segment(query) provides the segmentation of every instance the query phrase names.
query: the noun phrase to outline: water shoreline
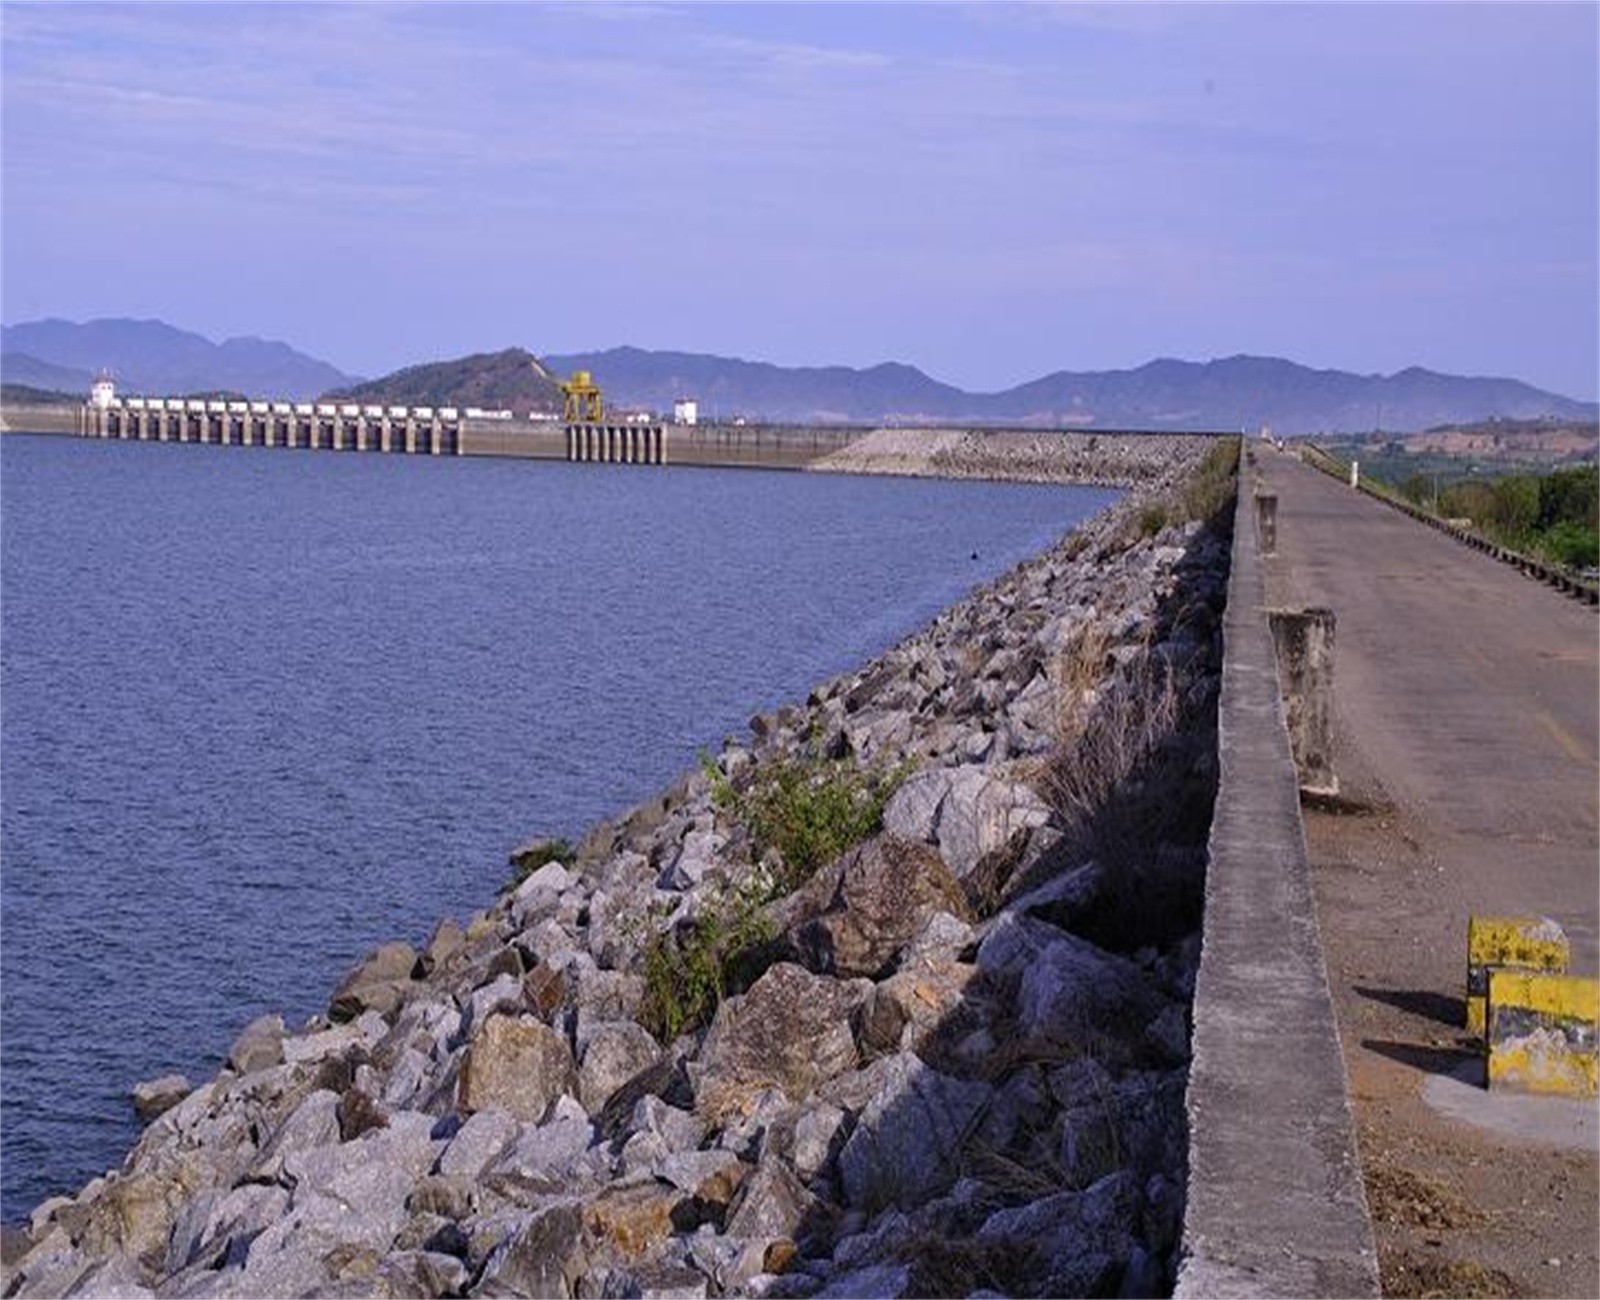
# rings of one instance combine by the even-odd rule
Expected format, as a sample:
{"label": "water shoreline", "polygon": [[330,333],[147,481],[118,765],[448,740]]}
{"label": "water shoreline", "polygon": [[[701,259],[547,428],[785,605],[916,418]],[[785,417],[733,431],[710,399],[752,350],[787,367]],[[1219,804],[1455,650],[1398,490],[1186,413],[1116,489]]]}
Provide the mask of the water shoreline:
{"label": "water shoreline", "polygon": [[[224,1117],[255,1110],[273,1093],[267,1111],[281,1114],[276,1123],[266,1111],[248,1121],[252,1131],[289,1133],[289,1124],[303,1127],[313,1122],[299,1116],[316,1095],[329,1095],[336,1110],[359,1093],[384,1117],[370,1129],[392,1133],[389,1143],[413,1143],[400,1162],[421,1160],[426,1146],[429,1169],[453,1163],[444,1159],[471,1130],[478,1142],[491,1114],[516,1117],[517,1134],[501,1125],[494,1158],[479,1166],[504,1165],[512,1148],[524,1140],[549,1140],[551,1125],[572,1124],[574,1134],[589,1125],[594,1142],[585,1140],[584,1154],[606,1146],[599,1136],[607,1103],[642,1070],[623,1069],[653,1057],[643,1072],[675,1057],[681,1066],[705,1048],[641,1040],[637,1021],[623,1013],[633,996],[637,948],[629,952],[616,933],[614,903],[632,893],[635,900],[674,900],[675,909],[689,918],[705,906],[711,886],[726,872],[724,859],[738,847],[739,830],[718,814],[704,777],[691,773],[662,797],[593,830],[582,845],[571,873],[564,867],[542,870],[544,878],[475,917],[464,928],[445,922],[421,951],[380,951],[354,971],[329,1011],[342,1013],[313,1023],[304,1032],[285,1034],[281,1024],[255,1034],[266,1044],[259,1057],[237,1044],[232,1057],[234,1068],[202,1087],[152,1125],[120,1174],[96,1182],[68,1202],[47,1202],[33,1216],[26,1242],[11,1233],[6,1259],[8,1279],[24,1278],[21,1294],[48,1294],[73,1268],[79,1273],[73,1286],[119,1281],[146,1287],[166,1273],[168,1285],[184,1272],[186,1284],[261,1285],[267,1280],[290,1286],[312,1281],[309,1271],[264,1275],[265,1257],[248,1244],[290,1221],[296,1225],[288,1234],[324,1232],[326,1225],[313,1225],[315,1204],[322,1191],[312,1191],[322,1174],[306,1168],[294,1172],[286,1158],[263,1184],[260,1169],[243,1177],[225,1159],[205,1172],[177,1153],[192,1149],[200,1127],[232,1129]],[[792,758],[807,747],[803,736],[821,734],[828,749],[867,763],[891,761],[910,752],[927,768],[896,797],[884,818],[904,842],[924,844],[936,859],[954,858],[971,920],[930,908],[923,918],[935,930],[944,927],[944,946],[924,935],[925,960],[941,965],[943,975],[964,981],[959,989],[946,991],[943,1011],[955,1016],[967,1000],[972,974],[951,974],[957,967],[975,971],[998,988],[1021,972],[1008,966],[997,953],[1006,945],[994,941],[995,933],[1027,933],[1031,943],[1061,959],[1060,940],[1037,929],[1039,912],[997,910],[979,919],[969,894],[980,887],[971,877],[1001,871],[994,854],[1018,858],[1003,869],[1007,874],[1040,859],[1055,847],[1048,843],[1053,813],[1018,777],[1045,764],[1060,725],[1060,683],[1051,680],[1054,669],[1038,646],[1039,623],[1046,620],[1054,640],[1050,643],[1065,652],[1063,638],[1082,636],[1088,627],[1104,633],[1113,679],[1164,645],[1167,658],[1194,651],[1184,639],[1141,645],[1136,633],[1148,633],[1155,620],[1155,595],[1176,571],[1197,571],[1188,551],[1205,538],[1196,525],[1169,524],[1149,517],[1157,493],[1139,491],[1042,555],[982,588],[858,672],[814,690],[805,707],[753,720],[755,742],[731,746],[719,756],[719,768],[730,780],[781,755]],[[283,1193],[279,1210],[252,1232],[230,1235],[245,1255],[236,1277],[232,1268],[196,1270],[193,1260],[174,1257],[173,1234],[182,1211],[172,1188],[194,1181],[215,1186],[213,1210],[245,1188],[274,1186]],[[897,1002],[882,980],[870,994],[860,989],[863,977],[840,978],[827,960],[837,961],[839,935],[825,923],[833,958],[825,959],[793,938],[787,955],[792,959],[772,966],[763,978],[723,1006],[736,1007],[743,1000],[779,995],[765,983],[782,975],[781,983],[805,988],[812,997],[829,991],[808,980],[856,988],[859,997],[846,1019],[860,1020],[881,998],[890,998],[876,1016],[901,1016],[898,1054],[886,1038],[871,1051],[890,1054],[879,1059],[909,1062],[916,1054],[904,1045],[913,1038],[937,1037],[938,1026],[916,1023],[916,1013]],[[482,1091],[473,1105],[471,1079],[494,1075],[495,1054],[514,1049],[484,1035],[521,1035],[526,1030],[559,1058],[560,1052],[548,1034],[531,1034],[535,1023],[547,1028],[565,1022],[567,1064],[556,1068],[561,1096],[530,1104],[525,1096],[500,1096],[490,1084],[488,1103]],[[703,1213],[701,1224],[725,1227],[761,1198],[745,1183],[763,1174],[792,1191],[785,1180],[796,1174],[794,1161],[780,1169],[761,1155],[762,1138],[742,1147],[725,1125],[718,1135],[718,1145],[666,1152],[661,1157],[705,1157],[720,1150],[715,1159],[699,1159],[697,1164],[715,1165],[740,1185],[737,1206],[731,1190],[716,1213]],[[568,1172],[581,1183],[586,1177],[600,1188],[577,1212],[582,1240],[592,1243],[596,1230],[615,1246],[615,1228],[608,1207],[626,1187],[644,1187],[596,1157]],[[424,1261],[428,1268],[443,1269],[459,1282],[481,1285],[487,1275],[512,1286],[508,1256],[533,1226],[532,1219],[508,1228],[506,1236],[479,1257],[470,1246],[455,1259],[461,1273],[438,1260]],[[410,1027],[401,1037],[431,1034],[431,1050],[443,1071],[431,1086],[433,1099],[423,1098],[424,1079],[397,1087],[395,1072],[410,1049],[395,1044],[403,1023]],[[1138,992],[1138,981],[1154,979],[1156,987],[1180,989],[1186,977],[1176,952],[1157,952],[1145,959],[1163,966],[1158,976],[1153,967],[1140,975],[1109,967],[1124,978],[1128,997],[1147,1009],[1156,1006],[1154,991]],[[836,1186],[842,1176],[836,1161],[843,1152],[832,1152],[811,1175],[815,1182],[833,1193],[847,1217],[871,1214],[877,1192]],[[1166,1043],[1151,1047],[1143,1030],[1139,1050],[1182,1062],[1182,1017],[1175,1023],[1164,1011],[1163,1027],[1155,1031]],[[704,1117],[706,1097],[732,1088],[734,1094],[744,1095],[736,1076],[732,1082],[702,1070],[690,1112]],[[421,1002],[454,1007],[455,1029],[437,1034],[415,1018]],[[1163,1268],[1156,1255],[1128,1239],[1118,1267],[1150,1270]],[[791,1080],[789,1089],[780,1088],[801,1118],[815,1115],[814,1089]],[[305,1149],[322,1147],[331,1136],[337,1149],[363,1137],[342,1118],[330,1129],[318,1128],[324,1139]],[[394,1250],[396,1238],[380,1253],[387,1269],[394,1261],[387,1256],[409,1255],[395,1268],[423,1268],[414,1256],[439,1254],[438,1250]],[[966,928],[958,954],[977,944],[975,964],[952,955],[952,919]],[[840,1111],[840,1126],[861,1126],[867,1111],[833,1102],[820,1103]],[[556,996],[544,981],[543,992],[529,988],[539,972],[555,973],[563,986],[555,1005],[543,1006]],[[1170,493],[1179,469],[1193,463],[1193,448],[1176,453],[1163,488]],[[803,1245],[816,1238],[800,1232],[806,1215],[787,1225],[794,1232],[769,1235]],[[817,931],[818,917],[790,918],[785,934]],[[1099,1197],[1124,1198],[1134,1194],[1126,1178],[1100,1190]],[[154,1193],[162,1241],[157,1243],[144,1219]],[[416,1197],[423,1184],[417,1182],[442,1175],[423,1171],[412,1177],[402,1207]],[[916,650],[931,643],[961,649],[948,663],[949,655],[941,649],[936,661]],[[673,1110],[669,1097],[681,1100],[670,1078],[652,1095]],[[1058,917],[1072,911],[1066,900],[1057,894],[1043,914]],[[1208,572],[1226,560],[1211,544],[1199,569]],[[946,1071],[934,1073],[961,1083],[960,1062],[945,1061]],[[1105,683],[1081,686],[1092,709],[1097,691],[1109,691]],[[988,665],[968,664],[975,646],[985,646]],[[974,814],[960,811],[970,796],[990,811]],[[935,875],[956,870],[946,861],[936,868],[930,860],[923,863]],[[542,1224],[554,1210],[545,1204],[530,1213]],[[815,1277],[802,1268],[772,1273],[771,1276]],[[412,1060],[407,1068],[429,1078],[431,1066]],[[327,1077],[333,1061],[348,1063],[348,1073]],[[605,1075],[599,1082],[589,1079],[588,1104],[573,1100],[585,1095],[585,1075]],[[784,1283],[762,1283],[766,1294],[787,1293]],[[880,1068],[870,1085],[878,1097],[885,1086]],[[1147,1081],[1137,1081],[1141,1106],[1149,1102]],[[860,1041],[848,1053],[858,1067],[863,1059]],[[431,990],[456,989],[442,1004]],[[723,1012],[711,1028],[710,1039],[716,1041]],[[902,1081],[915,1096],[924,1083]],[[834,1203],[803,1188],[817,1204]],[[704,1187],[696,1184],[693,1197],[704,1202]],[[904,942],[888,960],[903,960]],[[306,1085],[344,1082],[342,1089]],[[161,1246],[160,1266],[152,1265],[157,1244]],[[1169,1006],[1170,993],[1159,994],[1161,1007]],[[1120,592],[1120,611],[1107,584]],[[764,1267],[744,1280],[769,1276]],[[1159,1254],[1169,1255],[1175,1242],[1166,1242]],[[563,1096],[579,1110],[556,1105]],[[953,1098],[961,1089],[939,1084]],[[991,961],[985,966],[982,951],[991,947]],[[643,1213],[642,1194],[630,1194]],[[855,1179],[873,1181],[870,1169]],[[874,1122],[882,1124],[893,1118],[878,1114]],[[1100,600],[1085,602],[1082,597],[1099,593]],[[1092,1188],[1066,1194],[1087,1197]],[[1080,880],[1078,888],[1092,894],[1088,883]],[[175,1169],[189,1169],[187,1177],[177,1177]],[[976,920],[987,928],[977,937]],[[1019,594],[1034,591],[1028,604]],[[605,1101],[594,1101],[610,1085]],[[722,1039],[735,1035],[724,1025]],[[383,1268],[364,1275],[371,1281]],[[226,1193],[226,1183],[235,1183],[233,1193]]]}

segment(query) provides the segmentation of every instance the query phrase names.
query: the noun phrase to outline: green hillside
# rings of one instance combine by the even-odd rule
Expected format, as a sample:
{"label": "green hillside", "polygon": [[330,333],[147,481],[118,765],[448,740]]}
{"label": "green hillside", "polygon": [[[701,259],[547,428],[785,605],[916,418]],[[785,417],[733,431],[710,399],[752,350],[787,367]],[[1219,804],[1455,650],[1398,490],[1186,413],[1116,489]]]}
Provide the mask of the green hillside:
{"label": "green hillside", "polygon": [[532,353],[518,347],[499,352],[478,354],[408,367],[377,379],[324,393],[322,400],[382,404],[469,407],[511,410],[520,416],[532,411],[560,413],[563,405],[562,394],[552,375]]}

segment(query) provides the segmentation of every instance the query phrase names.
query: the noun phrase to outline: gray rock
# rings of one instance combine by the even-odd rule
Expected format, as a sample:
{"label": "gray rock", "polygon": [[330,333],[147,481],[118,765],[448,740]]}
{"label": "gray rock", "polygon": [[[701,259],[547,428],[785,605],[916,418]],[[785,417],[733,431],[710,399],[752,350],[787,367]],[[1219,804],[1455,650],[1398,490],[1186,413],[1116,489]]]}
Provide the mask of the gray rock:
{"label": "gray rock", "polygon": [[170,1074],[153,1080],[137,1083],[132,1090],[132,1101],[136,1114],[143,1121],[153,1120],[182,1101],[194,1089],[186,1077],[180,1074]]}
{"label": "gray rock", "polygon": [[902,1053],[890,1061],[880,1078],[879,1091],[860,1116],[838,1160],[847,1204],[874,1211],[892,1205],[907,1207],[919,1205],[949,1186],[958,1172],[962,1141],[969,1126],[991,1093],[987,1084],[958,1080],[930,1068],[912,1053]]}
{"label": "gray rock", "polygon": [[726,837],[711,829],[690,831],[685,837],[681,847],[670,868],[661,874],[661,887],[683,891],[699,885],[709,873],[716,869],[718,855],[727,842]]}
{"label": "gray rock", "polygon": [[952,770],[951,786],[940,808],[937,830],[938,851],[958,878],[968,875],[986,855],[1009,844],[1013,838],[1047,822],[1051,813],[1041,798],[1028,786],[996,778],[984,767],[967,766]]}
{"label": "gray rock", "polygon": [[932,913],[902,951],[899,960],[899,970],[915,969],[923,965],[942,965],[955,960],[976,941],[976,932],[973,926],[959,916],[942,910]]}
{"label": "gray rock", "polygon": [[386,1017],[397,1010],[412,982],[412,975],[417,963],[417,954],[408,943],[391,943],[380,946],[352,969],[338,987],[329,1005],[329,1018],[336,1022],[351,1020],[368,1010],[375,1010]]}
{"label": "gray rock", "polygon": [[1136,964],[1072,935],[1057,931],[1057,938],[1032,958],[1023,973],[1017,1000],[1018,1026],[1027,1034],[1066,1042],[1082,1036],[1085,1031],[1120,1026],[1143,1028],[1164,1005]]}
{"label": "gray rock", "polygon": [[248,1024],[231,1046],[227,1060],[228,1067],[241,1075],[247,1075],[278,1065],[284,1060],[283,1045],[285,1027],[281,1015],[267,1014],[256,1018]]}
{"label": "gray rock", "polygon": [[706,1125],[692,1113],[673,1107],[656,1095],[646,1095],[636,1102],[628,1127],[634,1134],[652,1134],[661,1138],[667,1151],[693,1150],[698,1147],[705,1136]]}
{"label": "gray rock", "polygon": [[584,1244],[584,1220],[576,1202],[564,1202],[540,1211],[498,1246],[486,1261],[476,1287],[479,1295],[578,1295],[578,1279],[588,1270]]}
{"label": "gray rock", "polygon": [[462,1294],[470,1278],[464,1264],[454,1256],[426,1250],[412,1250],[394,1253],[385,1258],[378,1267],[376,1280],[382,1285],[381,1294],[418,1297],[453,1296]]}
{"label": "gray rock", "polygon": [[[699,1113],[710,1120],[741,1110],[741,1102],[770,1085],[780,1088],[794,1101],[804,1100],[822,1081],[853,1068],[858,1056],[849,1020],[872,987],[867,981],[842,982],[820,977],[792,963],[779,963],[767,971],[746,994],[724,1001],[718,1009],[697,1061],[689,1067]],[[784,1027],[781,1034],[773,1032],[775,1025]]]}
{"label": "gray rock", "polygon": [[447,1176],[458,1175],[474,1179],[487,1166],[499,1158],[502,1153],[520,1134],[523,1126],[509,1114],[496,1110],[484,1110],[470,1116],[450,1141],[438,1160],[438,1173]]}
{"label": "gray rock", "polygon": [[900,952],[936,912],[964,913],[967,907],[961,889],[940,857],[928,846],[883,833],[855,847],[830,868],[820,873],[785,905],[788,944],[808,968],[828,975],[877,977],[891,965]]}
{"label": "gray rock", "polygon": [[764,1160],[745,1180],[728,1213],[725,1230],[727,1236],[745,1238],[793,1238],[818,1204],[793,1171],[779,1161]]}
{"label": "gray rock", "polygon": [[[531,872],[519,885],[513,895],[514,901],[524,901],[541,892],[559,896],[577,883],[577,878],[557,860],[547,860],[544,864]],[[517,861],[517,855],[513,854],[513,862]]]}
{"label": "gray rock", "polygon": [[1019,1259],[1046,1295],[1100,1295],[1125,1266],[1136,1243],[1131,1231],[1138,1221],[1139,1196],[1137,1180],[1123,1171],[1108,1176],[1084,1191],[1064,1192],[995,1213],[978,1232],[978,1242],[986,1246],[1002,1247]]}
{"label": "gray rock", "polygon": [[793,1125],[793,1140],[790,1158],[797,1173],[804,1179],[814,1178],[835,1158],[843,1144],[846,1115],[842,1108],[820,1101],[802,1112]]}
{"label": "gray rock", "polygon": [[900,1297],[913,1295],[910,1266],[901,1264],[880,1264],[864,1267],[835,1277],[821,1289],[813,1293],[816,1300],[896,1300]]}
{"label": "gray rock", "polygon": [[187,1203],[175,1218],[165,1255],[165,1269],[170,1274],[202,1262],[210,1264],[220,1260],[231,1251],[243,1252],[258,1233],[283,1216],[290,1203],[290,1192],[280,1187],[257,1183],[247,1183],[228,1192],[216,1191],[202,1192]]}
{"label": "gray rock", "polygon": [[491,1014],[479,1027],[462,1060],[458,1082],[458,1104],[463,1113],[497,1108],[524,1122],[536,1124],[543,1120],[557,1099],[571,1089],[574,1078],[573,1059],[565,1036],[534,1018]]}
{"label": "gray rock", "polygon": [[940,808],[953,783],[953,772],[948,767],[914,774],[897,789],[884,808],[883,827],[886,832],[906,840],[936,844],[938,839],[938,824]]}
{"label": "gray rock", "polygon": [[144,1286],[138,1262],[119,1251],[93,1263],[65,1294],[69,1297],[102,1297],[108,1300],[143,1300],[154,1293]]}
{"label": "gray rock", "polygon": [[579,1036],[585,1039],[578,1075],[578,1098],[590,1115],[597,1115],[616,1091],[641,1071],[655,1064],[661,1058],[661,1049],[648,1031],[632,1021],[602,1022]]}
{"label": "gray rock", "polygon": [[464,1039],[470,1039],[476,1029],[494,1012],[503,1011],[514,1014],[523,1009],[523,997],[524,983],[522,977],[504,972],[489,983],[474,990],[462,1008],[459,1034]]}
{"label": "gray rock", "polygon": [[285,1158],[294,1153],[337,1144],[341,1137],[338,1113],[339,1095],[329,1090],[319,1089],[310,1093],[270,1137],[252,1166],[251,1175],[257,1179],[274,1180],[281,1174]]}
{"label": "gray rock", "polygon": [[440,920],[427,941],[418,959],[415,971],[424,978],[431,975],[465,947],[465,937],[463,929],[455,919],[446,917]]}
{"label": "gray rock", "polygon": [[658,1177],[703,1202],[720,1206],[728,1204],[748,1173],[748,1167],[733,1153],[725,1150],[713,1150],[672,1153],[662,1160],[656,1171]]}
{"label": "gray rock", "polygon": [[595,1129],[585,1118],[558,1118],[542,1125],[525,1127],[485,1171],[485,1176],[499,1176],[529,1183],[568,1179],[577,1171],[595,1141]]}

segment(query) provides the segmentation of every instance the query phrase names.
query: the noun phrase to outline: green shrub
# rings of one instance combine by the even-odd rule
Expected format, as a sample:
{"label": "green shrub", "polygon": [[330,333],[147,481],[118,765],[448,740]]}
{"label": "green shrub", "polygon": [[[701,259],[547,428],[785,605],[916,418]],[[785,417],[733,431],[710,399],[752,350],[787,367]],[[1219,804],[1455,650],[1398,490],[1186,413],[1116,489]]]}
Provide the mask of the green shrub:
{"label": "green shrub", "polygon": [[708,1022],[727,992],[747,985],[760,974],[762,953],[774,937],[773,923],[764,908],[770,897],[769,883],[754,877],[709,898],[698,916],[691,923],[653,936],[644,952],[644,992],[640,1013],[640,1023],[665,1043]]}
{"label": "green shrub", "polygon": [[800,887],[816,870],[882,828],[883,807],[910,770],[906,766],[890,770],[862,766],[849,759],[829,760],[814,756],[772,761],[758,767],[739,791],[723,778],[720,787],[713,778],[713,795],[749,832],[757,859],[774,849],[783,863],[776,887],[784,892]]}
{"label": "green shrub", "polygon": [[1141,510],[1138,520],[1138,533],[1141,538],[1152,538],[1167,527],[1169,521],[1166,506],[1158,503],[1146,506]]}
{"label": "green shrub", "polygon": [[1182,495],[1183,519],[1205,522],[1218,520],[1234,500],[1240,451],[1240,438],[1229,436],[1218,441],[1208,449],[1195,473],[1184,487]]}
{"label": "green shrub", "polygon": [[1538,548],[1551,563],[1576,568],[1589,568],[1600,566],[1600,534],[1572,520],[1562,520],[1539,538]]}
{"label": "green shrub", "polygon": [[565,837],[545,840],[536,841],[515,854],[511,861],[513,873],[511,878],[502,888],[502,893],[513,891],[536,870],[551,862],[556,862],[568,867],[576,860],[577,850]]}

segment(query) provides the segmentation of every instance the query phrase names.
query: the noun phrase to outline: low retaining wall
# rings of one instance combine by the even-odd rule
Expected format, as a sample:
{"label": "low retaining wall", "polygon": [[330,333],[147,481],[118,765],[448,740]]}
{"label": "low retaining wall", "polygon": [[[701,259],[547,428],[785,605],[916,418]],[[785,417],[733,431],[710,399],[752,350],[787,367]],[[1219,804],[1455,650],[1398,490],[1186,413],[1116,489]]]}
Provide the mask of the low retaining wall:
{"label": "low retaining wall", "polygon": [[[1264,608],[1264,581],[1252,511],[1238,509],[1224,629],[1224,667],[1219,713],[1220,781],[1210,836],[1202,954],[1194,1005],[1193,1052],[1187,1102],[1190,1135],[1189,1180],[1178,1296],[1374,1296],[1380,1294],[1375,1252],[1315,910],[1293,761],[1281,701],[1273,642]],[[1241,466],[1241,503],[1249,495],[1247,467]]]}
{"label": "low retaining wall", "polygon": [[0,403],[0,433],[76,434],[80,432],[81,408],[76,405],[15,405]]}

